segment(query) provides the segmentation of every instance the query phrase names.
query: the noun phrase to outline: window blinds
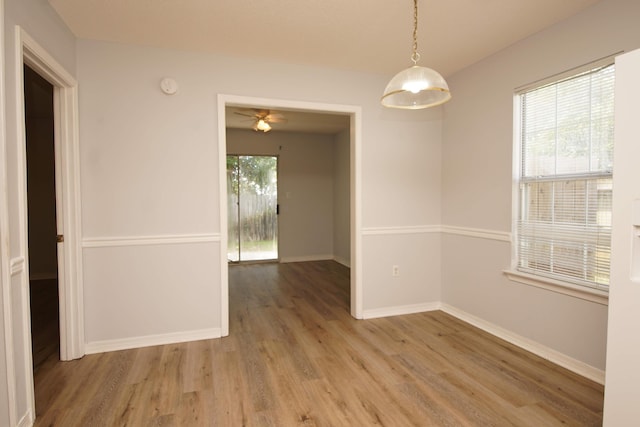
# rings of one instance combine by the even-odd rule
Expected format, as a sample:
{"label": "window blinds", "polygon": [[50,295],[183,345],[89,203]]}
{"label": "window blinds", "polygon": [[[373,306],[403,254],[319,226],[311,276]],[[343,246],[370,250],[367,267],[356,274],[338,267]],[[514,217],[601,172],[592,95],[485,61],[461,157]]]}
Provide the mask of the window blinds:
{"label": "window blinds", "polygon": [[611,228],[611,205],[614,115],[614,65],[610,64],[565,79],[520,93],[521,122],[520,135],[521,158],[519,214],[516,222],[517,244],[517,268],[522,271],[602,289],[608,289]]}

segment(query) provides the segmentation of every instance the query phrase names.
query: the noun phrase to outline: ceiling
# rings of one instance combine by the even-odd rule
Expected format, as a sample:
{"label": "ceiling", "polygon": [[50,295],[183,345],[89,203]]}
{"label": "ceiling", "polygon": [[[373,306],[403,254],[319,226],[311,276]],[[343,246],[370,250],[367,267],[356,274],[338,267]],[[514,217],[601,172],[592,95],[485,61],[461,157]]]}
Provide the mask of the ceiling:
{"label": "ceiling", "polygon": [[[408,0],[91,0],[48,0],[77,37],[82,38],[260,58],[303,64],[393,74],[410,64],[413,17],[413,2]],[[421,65],[436,69],[446,77],[524,38],[574,14],[599,0],[419,0],[418,49],[422,57]]]}
{"label": "ceiling", "polygon": [[[336,134],[350,127],[350,116],[347,114],[323,113],[278,108],[269,110],[272,113],[278,113],[284,117],[285,121],[282,123],[271,123],[272,131],[300,132],[322,134]],[[242,107],[226,106],[226,128],[251,129],[256,120],[238,113],[247,113],[247,107]]]}
{"label": "ceiling", "polygon": [[[206,0],[48,0],[76,36],[80,38],[213,53],[324,67],[345,69],[392,75],[411,64],[413,2],[408,0]],[[435,69],[446,77],[597,2],[599,0],[419,0],[418,50],[422,58],[419,64]],[[295,125],[294,117],[289,117],[287,129]],[[314,123],[318,119],[302,116]]]}

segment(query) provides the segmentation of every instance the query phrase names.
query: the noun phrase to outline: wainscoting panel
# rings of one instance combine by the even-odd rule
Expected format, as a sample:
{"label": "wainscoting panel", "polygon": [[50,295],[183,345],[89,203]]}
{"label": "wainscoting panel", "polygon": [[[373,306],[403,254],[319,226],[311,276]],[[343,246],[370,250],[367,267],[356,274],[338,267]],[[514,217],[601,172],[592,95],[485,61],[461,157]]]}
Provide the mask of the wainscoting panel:
{"label": "wainscoting panel", "polygon": [[399,227],[367,228],[363,230],[363,317],[378,317],[393,314],[403,314],[422,310],[441,300],[441,265],[440,248],[441,236],[438,226],[417,226],[413,227]]}
{"label": "wainscoting panel", "polygon": [[195,236],[165,236],[101,239],[85,239],[85,246],[83,250],[87,351],[92,352],[166,343],[170,340],[180,341],[190,338],[200,339],[218,336],[221,325],[220,243],[217,235],[199,235]]}

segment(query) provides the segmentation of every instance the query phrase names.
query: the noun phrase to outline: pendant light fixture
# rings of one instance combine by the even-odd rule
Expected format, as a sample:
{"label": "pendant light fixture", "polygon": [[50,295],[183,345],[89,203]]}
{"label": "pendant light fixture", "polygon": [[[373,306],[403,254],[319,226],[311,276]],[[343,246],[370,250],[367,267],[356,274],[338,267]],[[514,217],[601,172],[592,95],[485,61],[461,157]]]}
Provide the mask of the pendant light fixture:
{"label": "pendant light fixture", "polygon": [[395,75],[387,85],[381,100],[383,106],[392,108],[413,109],[419,109],[436,106],[446,102],[452,97],[447,84],[443,77],[436,71],[429,68],[418,66],[417,63],[420,59],[420,54],[417,52],[418,0],[414,0],[414,19],[413,42],[413,50],[411,58],[413,65]]}

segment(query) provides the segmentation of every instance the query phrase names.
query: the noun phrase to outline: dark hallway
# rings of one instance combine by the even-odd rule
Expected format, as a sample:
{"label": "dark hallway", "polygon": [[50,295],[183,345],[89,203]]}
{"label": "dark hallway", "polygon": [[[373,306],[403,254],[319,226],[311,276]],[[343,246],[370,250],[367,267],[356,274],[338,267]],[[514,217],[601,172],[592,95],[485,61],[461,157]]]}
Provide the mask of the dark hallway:
{"label": "dark hallway", "polygon": [[50,357],[58,358],[60,337],[59,326],[59,314],[56,229],[56,197],[54,135],[53,86],[26,65],[24,71],[27,180],[29,266],[31,314],[32,346],[34,368],[35,372]]}

